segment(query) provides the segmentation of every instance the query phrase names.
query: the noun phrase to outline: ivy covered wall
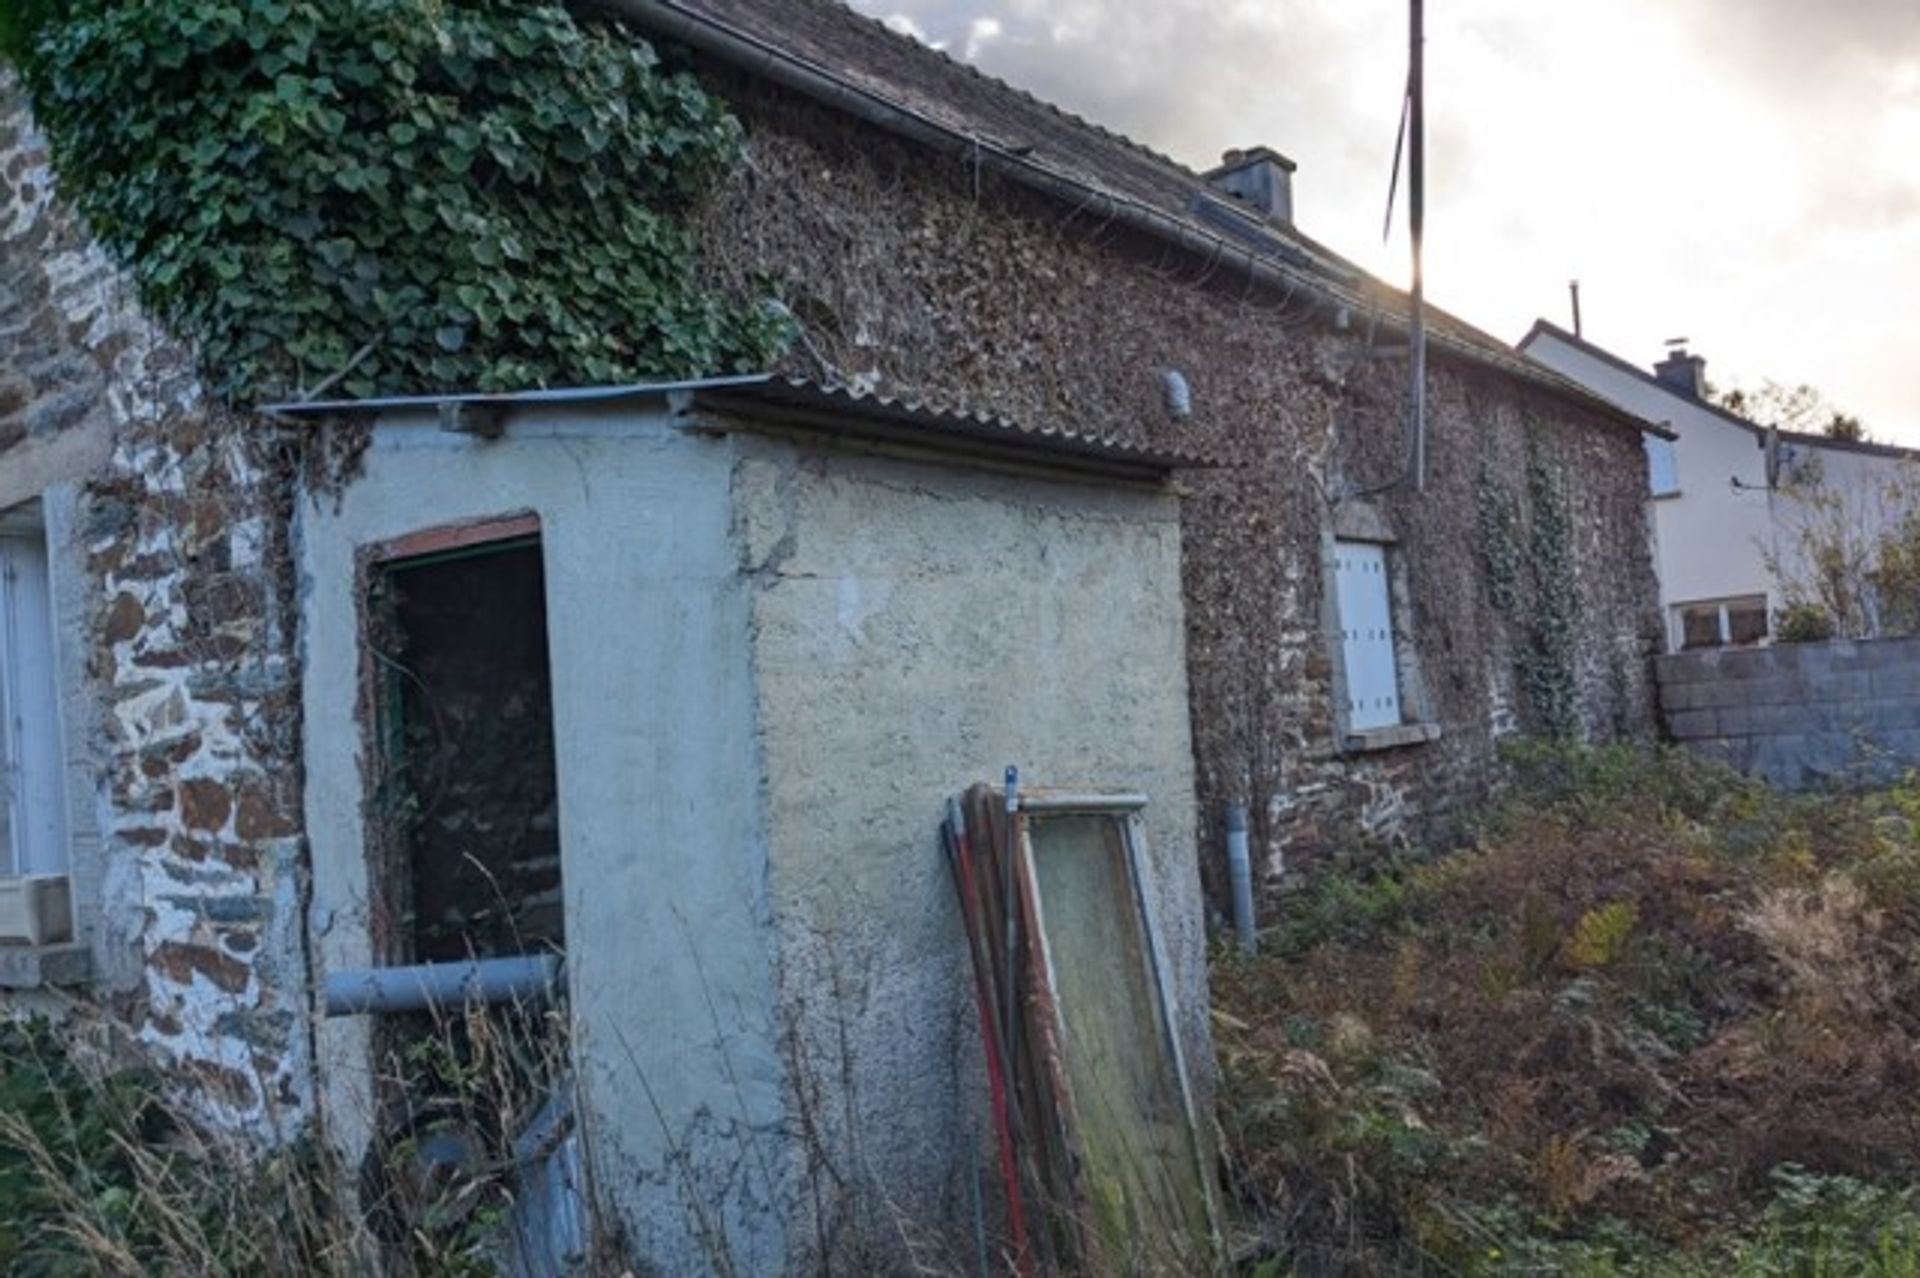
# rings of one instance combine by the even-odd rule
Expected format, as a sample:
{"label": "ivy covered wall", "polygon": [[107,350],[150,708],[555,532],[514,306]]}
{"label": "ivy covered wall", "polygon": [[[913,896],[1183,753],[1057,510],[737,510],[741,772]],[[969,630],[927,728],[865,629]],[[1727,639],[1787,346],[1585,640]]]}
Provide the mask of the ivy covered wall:
{"label": "ivy covered wall", "polygon": [[194,347],[212,391],[240,403],[310,396],[604,383],[764,368],[786,336],[780,311],[749,286],[727,296],[703,286],[688,210],[739,155],[740,125],[686,70],[633,32],[533,0],[26,0],[9,8],[4,36],[50,145],[62,194],[131,275],[145,307]]}

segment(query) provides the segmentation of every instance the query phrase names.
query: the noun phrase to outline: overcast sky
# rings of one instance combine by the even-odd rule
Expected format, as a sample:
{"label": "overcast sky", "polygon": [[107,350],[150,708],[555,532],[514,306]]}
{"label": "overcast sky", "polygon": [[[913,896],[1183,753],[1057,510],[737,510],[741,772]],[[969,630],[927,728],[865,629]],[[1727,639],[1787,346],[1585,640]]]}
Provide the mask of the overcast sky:
{"label": "overcast sky", "polygon": [[[1440,305],[1512,342],[1540,315],[1569,327],[1567,280],[1581,279],[1586,337],[1643,366],[1659,357],[1664,339],[1687,336],[1717,385],[1812,382],[1840,407],[1863,416],[1875,437],[1920,445],[1920,0],[1433,0],[1428,5],[1428,291]],[[1296,159],[1295,218],[1306,232],[1397,283],[1405,279],[1404,238],[1383,246],[1380,231],[1405,68],[1405,0],[855,0],[858,7],[1040,95],[1201,168],[1227,147],[1266,143]]]}

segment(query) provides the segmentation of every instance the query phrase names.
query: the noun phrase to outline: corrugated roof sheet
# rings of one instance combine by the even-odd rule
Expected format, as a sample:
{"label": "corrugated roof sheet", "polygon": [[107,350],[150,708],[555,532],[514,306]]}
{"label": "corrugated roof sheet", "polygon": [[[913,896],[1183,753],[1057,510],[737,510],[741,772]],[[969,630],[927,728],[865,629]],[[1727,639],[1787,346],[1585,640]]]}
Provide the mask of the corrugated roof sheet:
{"label": "corrugated roof sheet", "polygon": [[750,424],[772,418],[829,435],[887,439],[923,446],[977,452],[983,450],[1048,458],[1108,474],[1163,476],[1180,469],[1218,466],[1222,460],[1197,450],[1141,446],[1114,438],[1052,429],[1029,428],[997,415],[957,412],[927,403],[894,399],[857,388],[823,385],[802,379],[760,375],[498,393],[469,392],[279,403],[261,410],[283,416],[304,417],[435,408],[445,402],[518,408],[638,399],[679,399],[687,410],[739,418]]}
{"label": "corrugated roof sheet", "polygon": [[825,386],[799,379],[770,379],[749,385],[719,386],[696,393],[694,407],[754,414],[771,410],[826,420],[820,423],[836,434],[858,433],[855,422],[884,428],[878,434],[923,444],[964,443],[1101,463],[1100,469],[1165,474],[1178,470],[1224,465],[1223,460],[1196,449],[1147,447],[1109,437],[1051,429],[1033,429],[992,414],[957,412],[927,403],[901,400],[854,388]]}

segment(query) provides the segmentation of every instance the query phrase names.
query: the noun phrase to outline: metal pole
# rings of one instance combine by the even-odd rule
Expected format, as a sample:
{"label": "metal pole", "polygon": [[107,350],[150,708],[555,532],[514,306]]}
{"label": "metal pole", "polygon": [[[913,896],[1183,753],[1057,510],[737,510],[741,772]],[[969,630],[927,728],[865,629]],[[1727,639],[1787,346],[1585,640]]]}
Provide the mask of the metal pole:
{"label": "metal pole", "polygon": [[1002,867],[1002,904],[1005,911],[1004,946],[1004,971],[1007,989],[1002,1011],[1004,1019],[1003,1038],[1011,1069],[1018,1054],[1018,1045],[1020,984],[1017,966],[1019,914],[1015,865],[1019,854],[1019,774],[1017,766],[1009,765],[1005,768],[1004,813],[1006,828],[1006,844]]}
{"label": "metal pole", "polygon": [[1580,282],[1576,279],[1569,281],[1571,301],[1573,332],[1576,338],[1583,337],[1583,331],[1580,298]]}
{"label": "metal pole", "polygon": [[1426,341],[1422,265],[1425,172],[1423,47],[1424,43],[1423,0],[1410,0],[1409,157],[1409,204],[1412,263],[1409,338],[1411,351],[1410,406],[1414,436],[1414,483],[1416,491],[1424,491],[1426,472]]}

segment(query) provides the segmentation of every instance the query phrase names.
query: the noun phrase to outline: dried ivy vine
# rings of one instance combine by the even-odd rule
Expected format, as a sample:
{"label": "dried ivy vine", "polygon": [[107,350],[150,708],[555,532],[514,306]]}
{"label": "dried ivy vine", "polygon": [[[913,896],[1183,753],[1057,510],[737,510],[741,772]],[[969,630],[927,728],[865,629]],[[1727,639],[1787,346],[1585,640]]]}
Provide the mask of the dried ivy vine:
{"label": "dried ivy vine", "polygon": [[693,218],[700,197],[739,155],[741,126],[691,75],[624,27],[530,0],[14,0],[0,32],[51,148],[62,192],[134,279],[144,306],[195,346],[210,386],[231,401],[301,396],[323,385],[355,393],[610,382],[766,367],[788,336],[778,309],[750,296],[719,296],[701,283]]}
{"label": "dried ivy vine", "polygon": [[1574,526],[1565,473],[1541,453],[1535,432],[1528,432],[1527,516],[1523,521],[1519,497],[1484,462],[1479,478],[1479,530],[1490,601],[1496,610],[1524,627],[1525,640],[1514,658],[1520,684],[1543,732],[1560,739],[1577,738],[1581,729],[1578,687],[1579,596],[1574,557]]}

